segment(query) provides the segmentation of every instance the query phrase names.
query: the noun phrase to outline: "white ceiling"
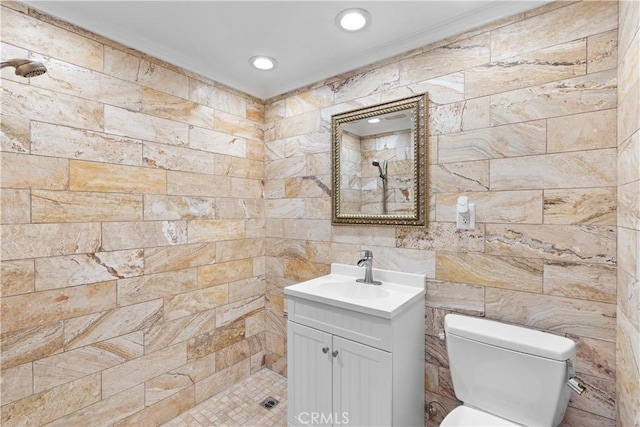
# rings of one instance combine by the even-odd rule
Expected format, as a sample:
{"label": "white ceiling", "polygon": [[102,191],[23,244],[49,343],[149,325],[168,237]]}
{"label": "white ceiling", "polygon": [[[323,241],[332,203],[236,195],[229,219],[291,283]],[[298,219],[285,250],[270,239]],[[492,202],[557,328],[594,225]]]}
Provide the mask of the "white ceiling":
{"label": "white ceiling", "polygon": [[[461,1],[157,1],[28,1],[28,4],[61,19],[259,98],[266,99],[410,50],[444,38],[535,7],[548,1],[487,1],[483,0]],[[347,33],[338,29],[333,22],[339,11],[353,7],[366,9],[372,16],[371,24],[363,32]],[[278,60],[277,69],[260,72],[249,65],[249,57],[265,54]]]}

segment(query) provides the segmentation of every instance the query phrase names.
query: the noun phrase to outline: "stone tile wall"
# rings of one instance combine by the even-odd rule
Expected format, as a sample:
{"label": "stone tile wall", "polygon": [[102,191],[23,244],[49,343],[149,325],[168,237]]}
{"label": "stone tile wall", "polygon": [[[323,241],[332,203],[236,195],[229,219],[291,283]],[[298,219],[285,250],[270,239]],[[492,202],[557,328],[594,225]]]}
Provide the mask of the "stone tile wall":
{"label": "stone tile wall", "polygon": [[32,80],[16,77],[11,68],[2,71],[2,187],[1,412],[0,425],[148,425],[161,424],[264,366],[265,339],[263,171],[262,102],[46,16],[19,3],[3,1],[1,26],[2,56],[41,59],[50,71]]}
{"label": "stone tile wall", "polygon": [[640,426],[640,172],[640,4],[636,1],[621,1],[619,5],[618,109],[617,160],[618,173],[617,182],[618,226],[617,233],[618,241],[617,334],[617,347],[616,352],[617,370],[616,393],[618,397],[617,408],[617,426]]}
{"label": "stone tile wall", "polygon": [[[282,287],[329,272],[330,262],[354,263],[361,248],[373,249],[376,267],[427,274],[425,373],[427,402],[438,401],[449,409],[459,404],[453,393],[444,343],[437,338],[445,313],[453,312],[482,316],[570,337],[578,343],[577,372],[590,388],[583,396],[573,395],[562,426],[615,426],[616,369],[635,369],[625,352],[637,347],[637,332],[627,332],[633,323],[615,319],[622,309],[616,289],[617,260],[635,266],[634,253],[616,245],[623,221],[617,185],[617,144],[629,139],[616,139],[616,117],[624,102],[618,97],[618,2],[612,1],[592,2],[556,2],[269,101],[265,111],[265,190],[267,299],[266,326],[268,367],[286,373],[286,318]],[[426,229],[331,226],[330,197],[330,115],[427,91],[429,95],[429,145],[428,162],[430,223]],[[456,231],[454,205],[461,194],[477,205],[477,228],[472,231]],[[629,366],[616,359],[616,327],[629,344],[617,351]],[[628,45],[638,46],[636,18]],[[638,395],[620,398],[625,412]],[[637,304],[637,274],[629,291]],[[638,171],[637,156],[627,172],[632,175]],[[637,131],[630,141],[637,155]],[[628,178],[633,184],[637,195],[638,175]],[[618,392],[633,383],[618,381]],[[437,425],[441,415],[426,424]],[[637,106],[637,96],[627,103]]]}

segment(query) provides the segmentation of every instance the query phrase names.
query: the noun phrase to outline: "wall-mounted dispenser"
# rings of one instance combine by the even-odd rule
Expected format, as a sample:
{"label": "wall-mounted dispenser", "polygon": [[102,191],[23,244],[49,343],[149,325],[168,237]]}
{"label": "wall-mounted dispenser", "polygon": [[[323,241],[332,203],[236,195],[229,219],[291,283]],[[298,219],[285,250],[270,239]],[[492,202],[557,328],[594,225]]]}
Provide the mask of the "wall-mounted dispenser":
{"label": "wall-mounted dispenser", "polygon": [[471,230],[475,229],[475,204],[468,202],[468,197],[464,196],[460,196],[457,201],[456,212],[456,219],[457,229],[462,229]]}

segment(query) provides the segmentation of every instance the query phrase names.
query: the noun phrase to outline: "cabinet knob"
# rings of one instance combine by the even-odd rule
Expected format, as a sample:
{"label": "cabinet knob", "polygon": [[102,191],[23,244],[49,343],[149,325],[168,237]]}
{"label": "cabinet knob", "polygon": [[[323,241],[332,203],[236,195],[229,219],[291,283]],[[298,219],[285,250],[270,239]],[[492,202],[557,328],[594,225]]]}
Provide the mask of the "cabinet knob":
{"label": "cabinet knob", "polygon": [[323,347],[322,350],[323,353],[325,354],[329,352],[329,347]]}
{"label": "cabinet knob", "polygon": [[339,350],[336,350],[332,352],[332,356],[335,357],[337,357],[339,352],[337,351]]}

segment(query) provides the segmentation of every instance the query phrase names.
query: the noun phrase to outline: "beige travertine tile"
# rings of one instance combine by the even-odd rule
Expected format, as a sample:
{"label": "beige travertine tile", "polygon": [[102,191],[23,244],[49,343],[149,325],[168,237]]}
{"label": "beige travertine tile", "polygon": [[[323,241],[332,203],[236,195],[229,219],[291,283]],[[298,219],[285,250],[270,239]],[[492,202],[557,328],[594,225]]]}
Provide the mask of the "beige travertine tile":
{"label": "beige travertine tile", "polygon": [[91,253],[96,251],[100,244],[100,223],[74,223],[72,224],[22,224],[6,225],[2,227],[2,260],[7,260],[81,253]]}
{"label": "beige travertine tile", "polygon": [[265,311],[260,311],[245,318],[245,336],[250,337],[262,332],[265,330]]}
{"label": "beige travertine tile", "polygon": [[216,310],[213,309],[186,316],[177,319],[156,324],[147,330],[144,335],[145,351],[145,355],[188,340],[196,336],[212,331],[216,328]]}
{"label": "beige travertine tile", "polygon": [[215,171],[216,175],[228,176],[241,178],[256,179],[262,179],[264,175],[264,169],[263,162],[255,160],[245,159],[236,157],[221,155],[217,155],[215,161]]}
{"label": "beige travertine tile", "polygon": [[185,342],[154,352],[110,368],[102,371],[102,398],[111,396],[138,384],[144,382],[185,364],[187,347]]}
{"label": "beige travertine tile", "polygon": [[193,290],[197,289],[197,272],[195,268],[187,269],[154,274],[149,274],[142,276],[123,279],[118,279],[118,305],[121,306],[134,304]]}
{"label": "beige travertine tile", "polygon": [[221,371],[242,361],[249,358],[251,355],[251,350],[247,340],[243,340],[222,349],[216,353],[216,371]]}
{"label": "beige travertine tile", "polygon": [[214,154],[184,147],[174,146],[145,142],[143,145],[143,162],[145,166],[170,170],[179,170],[181,171],[214,174],[216,157]]}
{"label": "beige travertine tile", "polygon": [[627,52],[631,44],[633,37],[637,35],[637,31],[640,25],[640,6],[636,3],[638,2],[625,0],[619,3],[619,34],[620,38],[619,43],[620,58]]}
{"label": "beige travertine tile", "polygon": [[548,119],[547,124],[548,129],[547,134],[547,152],[553,152],[574,151],[607,148],[616,146],[616,109],[610,109]]}
{"label": "beige travertine tile", "polygon": [[[81,191],[53,191],[33,190],[31,194],[31,223],[95,222],[104,221],[131,221],[142,220],[143,214],[143,196],[136,194],[121,194],[97,192],[86,192],[82,190],[82,184],[76,184],[86,176],[84,172],[74,175],[71,185]],[[76,173],[75,169],[72,173]]]}
{"label": "beige travertine tile", "polygon": [[590,393],[585,393],[581,395],[572,394],[568,406],[611,419],[615,419],[615,380],[605,379],[582,375],[581,378],[585,383]]}
{"label": "beige travertine tile", "polygon": [[568,407],[565,413],[565,416],[560,426],[565,427],[615,427],[616,424],[614,420],[599,416],[592,413]]}
{"label": "beige travertine tile", "polygon": [[71,286],[84,285],[90,283],[120,279],[126,277],[142,276],[144,269],[144,255],[142,249],[134,249],[121,251],[103,252],[55,257],[39,258],[35,260],[35,286],[38,291],[61,288]]}
{"label": "beige travertine tile", "polygon": [[640,335],[635,325],[619,310],[617,330],[616,351],[617,380],[616,387],[616,394],[618,397],[618,411],[617,416],[619,421],[625,423],[628,421],[635,422],[639,408],[640,387],[637,380],[637,373],[640,366]]}
{"label": "beige travertine tile", "polygon": [[530,155],[544,154],[546,150],[546,123],[542,120],[493,127],[444,135],[439,135],[437,148],[438,162],[446,163]]}
{"label": "beige travertine tile", "polygon": [[544,294],[563,296],[573,298],[612,303],[616,303],[616,270],[615,266],[599,264],[587,264],[546,261],[544,265]]}
{"label": "beige travertine tile", "polygon": [[436,223],[430,222],[426,229],[410,228],[396,228],[395,233],[396,247],[436,251],[444,250],[460,252],[483,252],[485,245],[485,227],[477,225],[475,230],[456,230],[454,223]]}
{"label": "beige travertine tile", "polygon": [[640,301],[637,276],[629,273],[623,268],[619,267],[617,270],[617,300],[619,309],[632,323],[636,324],[640,323]]}
{"label": "beige travertine tile", "polygon": [[187,375],[183,375],[172,373],[168,373],[159,376],[145,383],[144,388],[144,398],[146,406],[150,406],[163,400],[170,396],[175,394],[184,389],[193,385],[194,383]]}
{"label": "beige travertine tile", "polygon": [[214,264],[198,267],[198,287],[203,288],[227,283],[232,281],[250,278],[253,276],[253,264],[250,258],[227,262],[219,262]]}
{"label": "beige travertine tile", "polygon": [[246,157],[249,159],[256,160],[264,162],[265,158],[265,148],[264,143],[260,141],[256,141],[248,140],[247,143],[247,150]]}
{"label": "beige travertine tile", "polygon": [[138,112],[128,110],[108,105],[104,105],[104,131],[108,133],[133,138],[172,145],[185,146],[188,144],[188,133],[189,125],[187,124],[174,121]]}
{"label": "beige travertine tile", "polygon": [[382,102],[393,101],[402,98],[421,94],[426,92],[430,103],[438,105],[453,103],[464,100],[464,72],[455,72],[453,73],[421,81],[396,88],[382,93]]}
{"label": "beige travertine tile", "polygon": [[223,285],[213,286],[188,292],[168,296],[164,298],[164,317],[165,321],[169,321],[204,311],[211,310],[228,302],[228,285]]}
{"label": "beige travertine tile", "polygon": [[215,241],[210,243],[190,244],[184,244],[166,247],[148,248],[144,250],[145,264],[145,274],[182,269],[215,263],[216,247]]}
{"label": "beige travertine tile", "polygon": [[240,320],[226,325],[220,325],[215,330],[190,339],[187,344],[188,362],[192,362],[200,358],[207,356],[244,339],[245,335],[245,330],[244,321]]}
{"label": "beige travertine tile", "polygon": [[216,258],[217,262],[223,263],[227,261],[236,260],[241,260],[247,258],[262,256],[264,255],[265,247],[264,239],[259,238],[248,238],[241,240],[231,240],[218,242],[216,246]]}
{"label": "beige travertine tile", "polygon": [[237,364],[218,372],[207,378],[197,383],[195,387],[196,395],[196,402],[199,403],[215,394],[224,390],[228,384],[233,384],[246,377],[250,374],[250,360],[247,358]]}
{"label": "beige travertine tile", "polygon": [[304,197],[308,198],[317,197],[326,197],[331,195],[331,177],[327,175],[323,176],[309,176],[289,178],[285,178],[285,194],[286,200],[297,197]]}
{"label": "beige travertine tile", "polygon": [[228,283],[229,302],[235,302],[244,299],[259,296],[265,294],[265,284],[264,279],[254,278],[249,278],[251,279],[240,280]]}
{"label": "beige travertine tile", "polygon": [[188,223],[188,239],[189,243],[200,243],[204,242],[228,240],[239,239],[246,238],[245,220],[195,220]]}
{"label": "beige travertine tile", "polygon": [[330,273],[330,266],[326,264],[319,264],[301,260],[284,260],[284,277],[293,280],[300,282],[313,279]]}
{"label": "beige travertine tile", "polygon": [[0,398],[3,405],[5,405],[25,398],[33,394],[33,368],[30,362],[7,369],[3,370],[0,382]]}
{"label": "beige travertine tile", "polygon": [[576,372],[583,373],[596,377],[607,379],[614,378],[616,374],[616,343],[569,335],[569,337],[576,342],[577,350],[577,356],[575,360],[575,364]]}
{"label": "beige travertine tile", "polygon": [[132,222],[106,222],[102,224],[102,248],[106,251],[139,248],[143,247],[146,248],[159,246],[176,245],[180,245],[187,242],[187,221],[134,221]]}
{"label": "beige travertine tile", "polygon": [[637,277],[637,269],[639,261],[640,251],[640,232],[636,230],[632,230],[625,227],[619,227],[617,231],[617,250],[618,260],[617,264],[618,270],[623,270],[635,277]]}
{"label": "beige travertine tile", "polygon": [[583,224],[606,225],[616,225],[616,187],[600,188],[571,189],[561,190],[544,190],[544,224]]}
{"label": "beige travertine tile", "polygon": [[265,167],[265,179],[270,180],[272,179],[283,178],[298,176],[304,176],[306,173],[306,162],[303,156],[297,156],[289,158],[270,161],[266,162]]}
{"label": "beige travertine tile", "polygon": [[134,193],[150,193],[165,194],[167,185],[167,176],[165,171],[149,168],[82,161],[78,160],[70,160],[70,189],[77,191],[88,191]]}
{"label": "beige travertine tile", "polygon": [[[284,139],[284,153],[278,156],[272,156],[271,160],[277,158],[291,157],[303,155],[308,155],[321,153],[328,158],[331,147],[331,138],[330,133],[326,130],[322,130],[324,131],[307,133],[290,137]],[[269,145],[272,147],[277,143],[275,142]]]}
{"label": "beige travertine tile", "polygon": [[115,282],[111,281],[82,286],[78,286],[13,296],[3,298],[1,302],[3,316],[2,329],[3,333],[40,326],[60,320],[81,316],[106,310],[115,307]]}
{"label": "beige travertine tile", "polygon": [[305,218],[306,214],[305,201],[302,199],[280,198],[282,199],[271,199],[265,201],[265,216],[268,218]]}
{"label": "beige travertine tile", "polygon": [[586,1],[573,4],[502,27],[491,32],[491,60],[496,60],[509,57],[520,52],[529,52],[561,43],[586,37],[592,34],[596,34],[614,29],[617,25],[617,6],[615,2],[606,1],[602,2],[592,2]]}
{"label": "beige travertine tile", "polygon": [[539,50],[498,60],[492,58],[492,62],[481,66],[468,69],[464,72],[465,96],[469,98],[494,94],[586,74],[587,70],[587,44],[585,39],[581,39]]}
{"label": "beige travertine tile", "polygon": [[191,408],[195,405],[195,396],[194,387],[188,387],[183,390],[153,405],[149,406],[142,410],[114,424],[115,427],[137,426],[148,423],[155,425],[159,425],[168,421]]}
{"label": "beige travertine tile", "polygon": [[231,192],[231,179],[227,177],[217,176],[206,174],[188,172],[168,171],[167,176],[166,192],[170,195],[216,197],[228,197]]}
{"label": "beige travertine tile", "polygon": [[616,261],[616,238],[615,227],[607,226],[553,225],[517,225],[486,224],[486,253],[497,255],[539,258],[551,261],[570,262],[579,262],[615,265]]}
{"label": "beige travertine tile", "polygon": [[[427,278],[435,278],[435,252],[429,251],[379,246],[374,246],[367,244],[360,248],[373,250],[375,259],[375,268],[407,272],[417,274],[426,274]],[[306,259],[316,262],[328,264],[337,259],[348,264],[355,263],[358,258],[358,247],[354,247],[350,245],[342,245],[334,243],[320,244],[313,244],[316,242],[310,242],[307,246],[307,254]]]}
{"label": "beige travertine tile", "polygon": [[436,193],[436,221],[448,222],[456,220],[457,197],[465,196],[469,198],[469,203],[476,203],[476,222],[485,223],[523,223],[542,224],[543,193],[541,190],[530,190],[526,191],[473,192],[469,193]]}
{"label": "beige travertine tile", "polygon": [[31,125],[31,153],[37,155],[102,162],[138,166],[142,165],[142,145],[140,140],[123,137],[68,127],[33,121]]}
{"label": "beige travertine tile", "polygon": [[1,284],[0,293],[3,297],[20,294],[34,292],[35,274],[34,260],[18,260],[16,261],[2,261],[0,264],[0,280]]}
{"label": "beige travertine tile", "polygon": [[260,199],[262,196],[262,179],[256,179],[231,178],[231,190],[230,197],[238,199],[241,198],[245,198]]}
{"label": "beige travertine tile", "polygon": [[99,313],[66,320],[64,326],[64,346],[66,351],[134,332],[148,328],[162,320],[163,313],[162,300],[158,299],[144,303],[132,305]]}
{"label": "beige travertine tile", "polygon": [[487,318],[508,322],[558,333],[568,333],[613,342],[615,338],[615,305],[581,300],[494,288],[485,288],[485,306]]}
{"label": "beige travertine tile", "polygon": [[633,87],[637,84],[640,79],[638,75],[638,67],[640,67],[640,51],[639,53],[637,47],[640,42],[640,34],[638,31],[631,42],[631,47],[626,51],[624,55],[620,57],[618,72],[619,83],[618,92],[618,99],[620,100],[632,94]]}
{"label": "beige travertine tile", "polygon": [[211,354],[186,364],[171,371],[172,374],[185,375],[192,379],[193,382],[198,382],[206,378],[215,373],[215,360],[216,354],[212,352]]}
{"label": "beige travertine tile", "polygon": [[619,185],[628,183],[636,180],[640,180],[640,168],[636,166],[640,163],[640,132],[635,132],[633,136],[620,144],[618,148],[618,157],[617,161],[618,177],[618,183]]}
{"label": "beige travertine tile", "polygon": [[0,114],[0,150],[5,151],[21,153],[28,153],[30,150],[30,125],[31,121],[27,118],[17,116],[7,115],[7,111],[3,111],[4,114]]}
{"label": "beige travertine tile", "polygon": [[490,186],[491,190],[509,190],[570,188],[603,187],[615,185],[616,177],[616,149],[596,150],[584,151],[490,160],[491,166]]}
{"label": "beige travertine tile", "polygon": [[262,125],[254,122],[241,116],[238,116],[220,111],[214,115],[214,130],[220,132],[237,137],[261,141],[263,140],[263,136]]}
{"label": "beige travertine tile", "polygon": [[529,258],[499,257],[482,254],[446,252],[437,252],[436,259],[436,278],[440,280],[508,289],[519,290],[537,293],[542,293],[543,287],[543,266],[542,260]]}
{"label": "beige travertine tile", "polygon": [[100,401],[100,374],[95,374],[28,397],[4,406],[1,416],[2,426],[41,425],[71,413],[96,402]]}
{"label": "beige travertine tile", "polygon": [[[264,116],[264,105],[262,102],[258,102],[253,100],[246,100],[246,117],[251,120],[261,123],[265,123]],[[238,114],[241,115],[243,114]]]}
{"label": "beige travertine tile", "polygon": [[247,157],[247,143],[246,139],[228,134],[211,130],[194,127],[189,128],[189,147],[200,150],[210,152],[234,156],[243,158]]}
{"label": "beige travertine tile", "polygon": [[246,107],[247,103],[246,99],[234,94],[215,87],[210,84],[191,78],[189,81],[189,100],[230,113],[241,116],[246,112]]}
{"label": "beige travertine tile", "polygon": [[258,295],[241,300],[235,301],[217,308],[216,311],[216,326],[223,326],[231,324],[243,319],[249,315],[251,315],[260,310],[264,309],[265,305],[265,300],[263,295]]}
{"label": "beige travertine tile", "polygon": [[426,287],[426,306],[440,309],[449,310],[472,315],[480,316],[484,316],[484,287],[476,285],[472,285],[460,283],[449,282],[438,280],[428,280]]}
{"label": "beige travertine tile", "polygon": [[31,192],[27,190],[2,189],[0,192],[1,201],[0,206],[1,211],[0,216],[0,221],[2,224],[23,223],[29,223],[31,216]]}
{"label": "beige travertine tile", "polygon": [[[398,63],[393,63],[379,67],[366,70],[334,85],[335,99],[335,103],[341,103],[362,97],[383,92],[397,86],[400,78],[400,72]],[[278,122],[276,122],[276,136],[281,135],[278,131]]]}
{"label": "beige travertine tile", "polygon": [[63,351],[63,321],[57,321],[46,325],[29,328],[7,333],[3,333],[0,337],[2,353],[0,355],[1,365],[3,370],[46,357],[53,354]]}
{"label": "beige travertine tile", "polygon": [[617,210],[618,214],[617,218],[617,222],[620,227],[625,227],[633,229],[640,230],[640,181],[634,181],[634,182],[618,186],[617,199]]}
{"label": "beige travertine tile", "polygon": [[286,238],[308,240],[323,241],[327,239],[327,237],[331,235],[332,229],[331,224],[327,219],[317,220],[295,219],[284,219],[284,237]]}
{"label": "beige travertine tile", "polygon": [[595,35],[587,38],[587,72],[592,73],[616,68],[618,60],[618,47],[617,30]]}
{"label": "beige travertine tile", "polygon": [[328,86],[321,86],[321,87],[309,90],[292,96],[285,99],[285,111],[286,117],[290,117],[294,116],[333,105],[334,103],[334,91]]}
{"label": "beige travertine tile", "polygon": [[286,118],[276,122],[275,132],[275,136],[277,139],[281,139],[307,133],[317,132],[321,130],[321,116],[319,111],[309,111],[309,112]]}
{"label": "beige travertine tile", "polygon": [[485,191],[489,190],[489,178],[490,180],[489,168],[490,162],[487,160],[479,160],[479,161],[447,163],[433,165],[427,169],[429,192],[436,193],[454,192],[475,191]]}
{"label": "beige travertine tile", "polygon": [[640,109],[640,80],[630,89],[630,93],[619,101],[618,116],[618,140],[622,141],[626,140],[636,133],[640,126],[640,115],[635,113]]}
{"label": "beige travertine tile", "polygon": [[[215,219],[217,216],[217,200],[213,198],[200,197],[178,196],[170,195],[166,196],[162,195],[154,195],[144,194],[144,218],[146,221],[153,220],[188,220],[200,218],[201,219]],[[188,181],[189,176],[177,178],[180,180],[184,179]],[[204,183],[206,177],[197,176]],[[169,176],[170,181],[175,177]]]}
{"label": "beige travertine tile", "polygon": [[58,190],[67,189],[69,184],[69,162],[64,159],[18,154],[4,152],[0,154],[2,159],[1,178],[2,188],[12,188],[16,189],[25,188]]}
{"label": "beige travertine tile", "polygon": [[209,129],[213,129],[214,121],[214,111],[212,108],[175,96],[156,90],[148,88],[143,88],[142,93],[142,107],[141,112],[153,116],[186,123],[191,125]]}

